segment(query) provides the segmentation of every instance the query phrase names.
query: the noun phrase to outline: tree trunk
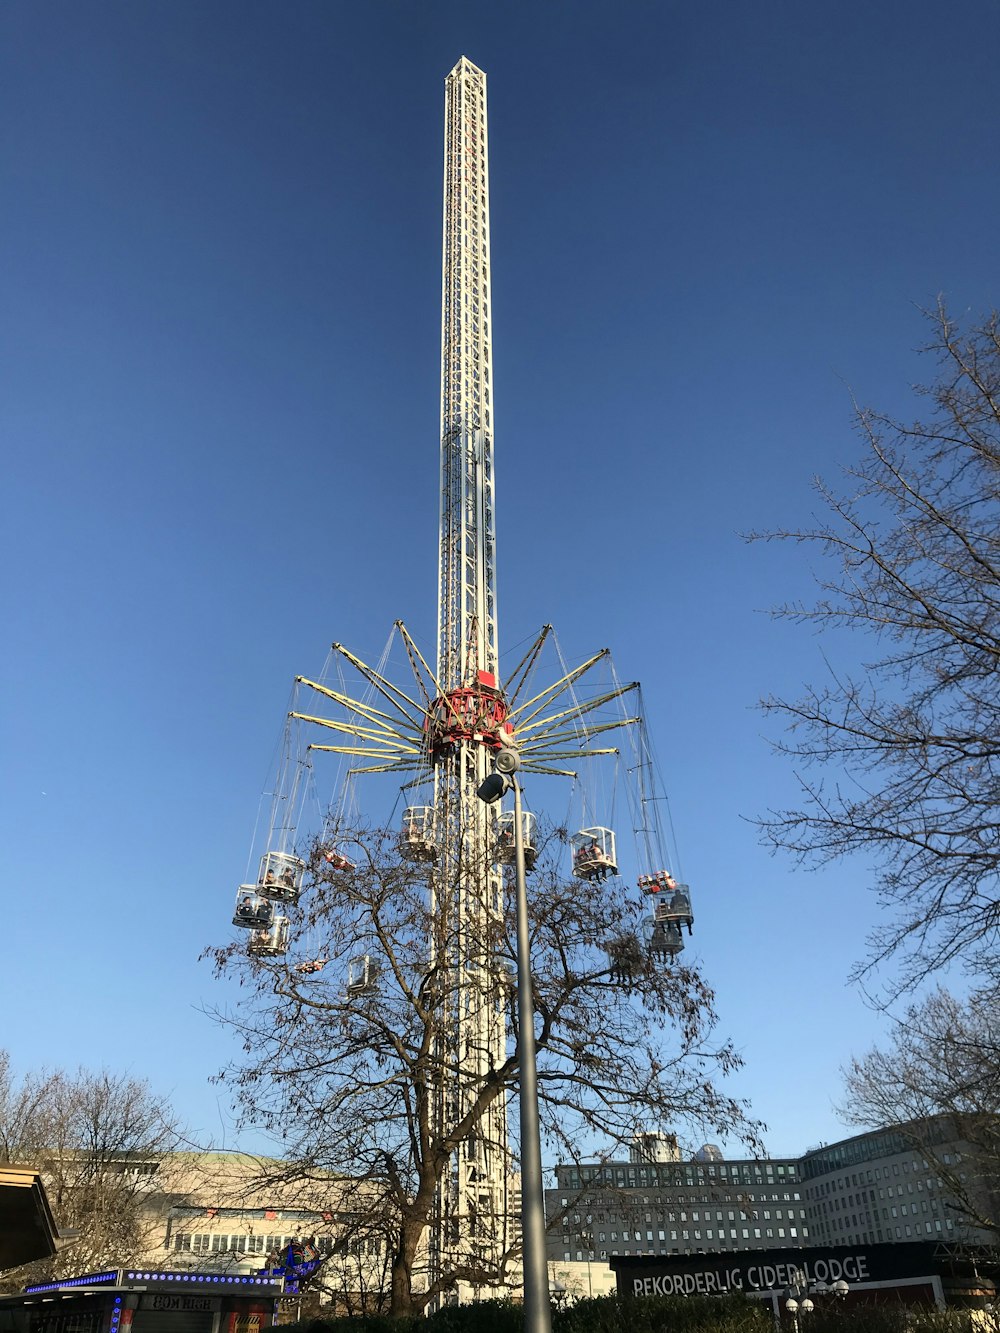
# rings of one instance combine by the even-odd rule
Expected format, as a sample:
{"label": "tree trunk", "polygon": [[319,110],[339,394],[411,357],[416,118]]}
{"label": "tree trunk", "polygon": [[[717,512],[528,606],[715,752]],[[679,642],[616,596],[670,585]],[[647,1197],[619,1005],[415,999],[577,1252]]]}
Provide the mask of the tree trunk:
{"label": "tree trunk", "polygon": [[391,1275],[391,1296],[389,1314],[390,1318],[403,1318],[420,1314],[423,1309],[423,1300],[414,1298],[412,1287],[413,1265],[420,1239],[426,1226],[426,1222],[404,1219],[401,1225],[398,1249],[393,1257]]}

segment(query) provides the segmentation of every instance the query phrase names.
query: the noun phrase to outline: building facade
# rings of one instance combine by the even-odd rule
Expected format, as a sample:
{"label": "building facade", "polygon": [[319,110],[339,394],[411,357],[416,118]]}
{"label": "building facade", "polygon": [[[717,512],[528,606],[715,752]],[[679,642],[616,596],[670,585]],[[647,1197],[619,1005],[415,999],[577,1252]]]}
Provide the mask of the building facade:
{"label": "building facade", "polygon": [[607,1261],[612,1254],[674,1254],[772,1248],[808,1244],[808,1232],[798,1159],[719,1160],[707,1146],[692,1160],[651,1160],[649,1152],[633,1151],[630,1160],[556,1167],[556,1187],[546,1192],[549,1258],[555,1261]]}
{"label": "building facade", "polygon": [[377,1209],[365,1209],[365,1184],[340,1178],[289,1180],[285,1163],[242,1153],[179,1153],[162,1156],[149,1174],[139,1230],[133,1252],[120,1258],[124,1262],[173,1271],[191,1270],[236,1276],[256,1274],[273,1264],[292,1241],[313,1243],[324,1262],[314,1286],[319,1299],[351,1313],[376,1312],[388,1287],[393,1228]]}
{"label": "building facade", "polygon": [[[672,1136],[644,1135],[637,1139],[628,1160],[558,1166],[555,1187],[545,1193],[549,1260],[567,1262],[608,1261],[612,1255],[684,1255],[824,1246],[852,1246],[923,1241],[980,1246],[996,1245],[997,1234],[970,1224],[957,1202],[956,1190],[985,1189],[968,1146],[955,1137],[944,1116],[909,1128],[874,1131],[808,1151],[801,1158],[727,1160],[715,1145],[706,1145],[690,1160],[681,1161]],[[978,1204],[980,1217],[1000,1217],[996,1194],[987,1191]]]}
{"label": "building facade", "polygon": [[[950,1136],[945,1119],[927,1121],[908,1134],[894,1128],[870,1132],[806,1152],[800,1161],[808,1227],[819,1244],[844,1245],[915,1241],[949,1241],[965,1244],[995,1244],[998,1236],[968,1224],[944,1176],[950,1176],[963,1188],[974,1188],[972,1159],[967,1145]],[[984,1198],[980,1212],[992,1213],[992,1202]]]}

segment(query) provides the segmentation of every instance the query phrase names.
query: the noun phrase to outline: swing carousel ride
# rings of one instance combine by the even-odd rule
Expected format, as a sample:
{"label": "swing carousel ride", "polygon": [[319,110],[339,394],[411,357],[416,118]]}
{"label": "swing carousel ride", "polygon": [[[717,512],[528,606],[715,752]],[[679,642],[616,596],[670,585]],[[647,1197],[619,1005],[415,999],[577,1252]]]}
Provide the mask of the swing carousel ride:
{"label": "swing carousel ride", "polygon": [[[232,922],[247,932],[247,949],[260,966],[288,969],[298,981],[337,986],[345,997],[368,995],[378,988],[378,960],[369,954],[347,959],[318,957],[309,939],[293,940],[288,909],[304,893],[308,848],[318,846],[328,873],[349,877],[354,869],[349,841],[343,835],[362,783],[384,793],[390,783],[399,794],[398,853],[413,875],[425,877],[430,905],[443,903],[461,925],[446,964],[459,979],[443,1024],[456,1069],[479,1061],[481,1074],[502,1064],[508,1042],[507,1017],[481,959],[461,952],[486,938],[505,909],[505,870],[514,860],[514,814],[475,796],[501,748],[516,750],[525,786],[567,784],[571,801],[565,841],[567,879],[580,885],[617,881],[630,894],[621,872],[627,867],[645,901],[645,960],[669,968],[693,922],[690,893],[680,879],[670,826],[636,684],[621,684],[605,648],[570,669],[548,625],[502,676],[497,627],[489,213],[485,74],[463,57],[445,82],[445,168],[437,659],[433,669],[402,621],[397,621],[377,668],[335,643],[320,679],[297,677],[258,868],[239,889]],[[475,1233],[476,1218],[510,1215],[506,1112],[502,1099],[490,1110],[491,1122],[458,1153],[438,1208],[438,1255],[461,1234]],[[319,801],[311,825],[305,817],[325,764],[336,769],[336,793]],[[526,865],[530,872],[540,845],[534,814],[525,809],[522,828]],[[440,1091],[448,1115],[460,1115],[475,1079]],[[618,786],[624,787],[627,831],[615,827]]]}

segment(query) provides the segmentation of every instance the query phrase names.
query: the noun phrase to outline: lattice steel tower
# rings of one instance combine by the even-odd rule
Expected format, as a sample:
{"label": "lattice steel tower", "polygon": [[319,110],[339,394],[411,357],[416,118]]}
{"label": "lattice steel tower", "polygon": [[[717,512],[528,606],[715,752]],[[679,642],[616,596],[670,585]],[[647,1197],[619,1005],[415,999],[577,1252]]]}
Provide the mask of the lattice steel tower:
{"label": "lattice steel tower", "polygon": [[[506,1046],[505,1008],[491,947],[503,909],[501,872],[489,850],[493,814],[476,796],[476,789],[490,770],[496,736],[506,713],[498,687],[486,74],[463,57],[445,81],[439,592],[437,682],[442,694],[436,702],[440,742],[432,746],[439,862],[432,881],[454,977],[443,1025],[443,1060],[452,1084],[444,1088],[440,1113],[453,1125],[489,1069],[502,1065]],[[446,1248],[463,1240],[487,1256],[506,1240],[508,1156],[505,1103],[498,1101],[479,1130],[462,1145],[439,1203],[438,1242]]]}

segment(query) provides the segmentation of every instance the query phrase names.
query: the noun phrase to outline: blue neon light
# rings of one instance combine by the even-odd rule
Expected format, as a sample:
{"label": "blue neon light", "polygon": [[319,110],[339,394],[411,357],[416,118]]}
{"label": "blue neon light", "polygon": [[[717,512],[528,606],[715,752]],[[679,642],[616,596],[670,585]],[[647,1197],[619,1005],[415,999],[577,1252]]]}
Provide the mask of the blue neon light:
{"label": "blue neon light", "polygon": [[81,1277],[27,1287],[24,1293],[32,1294],[72,1287],[89,1286],[118,1282],[118,1270],[102,1273],[85,1275]]}
{"label": "blue neon light", "polygon": [[[43,1284],[37,1284],[25,1289],[25,1294],[36,1294],[66,1289],[104,1285],[119,1285],[125,1282],[146,1281],[233,1285],[251,1285],[275,1288],[280,1287],[280,1272],[264,1276],[230,1275],[221,1275],[205,1272],[148,1272],[133,1270],[122,1272],[114,1270]],[[298,1272],[309,1271],[310,1266],[303,1266]],[[116,1298],[115,1305],[121,1304],[120,1298]]]}

